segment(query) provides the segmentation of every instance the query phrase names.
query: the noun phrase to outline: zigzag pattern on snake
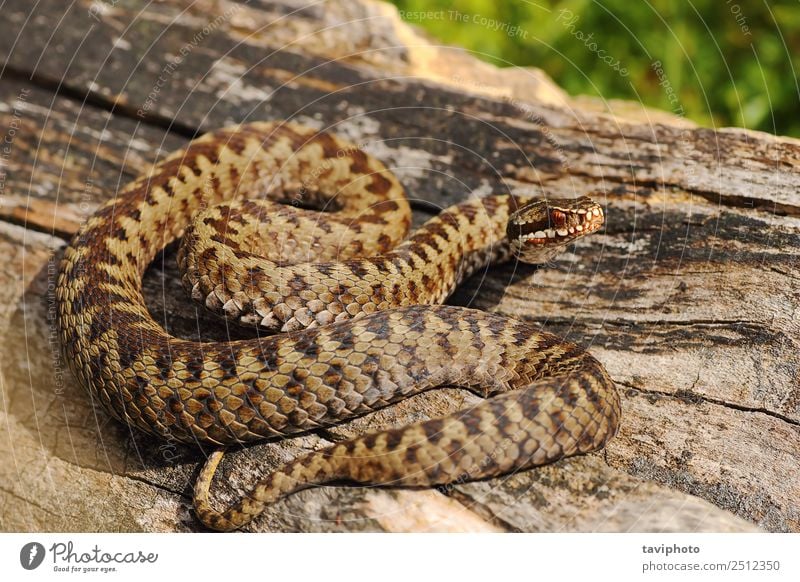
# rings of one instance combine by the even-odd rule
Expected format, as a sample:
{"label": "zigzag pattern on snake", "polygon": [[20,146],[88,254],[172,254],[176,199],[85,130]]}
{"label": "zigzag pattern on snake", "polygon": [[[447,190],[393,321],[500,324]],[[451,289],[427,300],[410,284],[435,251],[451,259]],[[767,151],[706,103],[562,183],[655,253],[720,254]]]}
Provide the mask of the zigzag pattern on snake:
{"label": "zigzag pattern on snake", "polygon": [[[439,305],[462,279],[486,264],[516,255],[529,262],[545,262],[571,241],[598,229],[604,220],[599,207],[586,198],[546,202],[501,195],[468,201],[445,210],[405,240],[411,212],[399,182],[381,163],[340,138],[290,123],[256,123],[224,129],[198,138],[128,186],[87,221],[66,250],[56,290],[60,335],[66,356],[80,383],[115,417],[150,434],[187,443],[233,444],[299,433],[342,422],[437,386],[463,386],[487,398],[478,405],[445,417],[359,437],[301,457],[263,478],[238,504],[220,512],[209,504],[209,485],[222,453],[212,453],[194,488],[196,513],[206,526],[225,531],[243,526],[271,503],[295,491],[333,481],[410,486],[427,486],[490,477],[601,448],[616,432],[621,410],[616,388],[601,364],[585,351],[524,322],[474,310]],[[142,295],[142,275],[157,253],[186,232],[179,255],[185,285],[194,298],[236,322],[280,334],[246,340],[202,344],[172,337],[150,316]]]}

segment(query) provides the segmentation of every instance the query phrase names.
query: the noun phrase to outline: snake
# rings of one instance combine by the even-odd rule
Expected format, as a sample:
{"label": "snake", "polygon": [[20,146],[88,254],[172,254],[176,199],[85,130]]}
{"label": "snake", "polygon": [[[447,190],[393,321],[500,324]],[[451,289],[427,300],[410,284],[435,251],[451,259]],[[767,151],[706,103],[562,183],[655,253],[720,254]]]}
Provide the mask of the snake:
{"label": "snake", "polygon": [[[56,284],[57,319],[63,353],[80,385],[115,419],[158,438],[198,447],[214,445],[194,484],[193,508],[203,526],[224,532],[241,528],[278,500],[303,489],[338,482],[380,486],[431,487],[490,478],[601,449],[617,432],[621,413],[619,394],[603,365],[581,347],[539,329],[530,322],[480,310],[442,304],[460,282],[488,264],[514,259],[544,265],[572,242],[603,227],[603,209],[587,196],[565,199],[497,194],[471,197],[440,212],[409,235],[412,209],[397,177],[364,148],[328,132],[288,121],[249,122],[204,133],[122,188],[83,223],[64,251]],[[292,436],[334,426],[428,390],[444,386],[465,388],[482,397],[477,404],[438,418],[358,436],[300,456],[259,479],[254,487],[228,508],[216,509],[210,501],[210,485],[225,450],[231,446]],[[141,290],[144,273],[156,256],[177,240],[182,283],[191,297],[224,318],[256,329],[256,337],[219,342],[192,341],[170,335],[150,314]]]}

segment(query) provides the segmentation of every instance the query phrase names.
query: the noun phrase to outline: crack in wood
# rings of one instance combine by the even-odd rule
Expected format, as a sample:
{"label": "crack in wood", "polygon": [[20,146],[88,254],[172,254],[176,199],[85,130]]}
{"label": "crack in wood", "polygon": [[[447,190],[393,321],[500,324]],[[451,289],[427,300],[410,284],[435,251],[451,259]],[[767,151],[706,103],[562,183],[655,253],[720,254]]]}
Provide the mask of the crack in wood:
{"label": "crack in wood", "polygon": [[148,485],[156,489],[169,493],[182,499],[190,500],[191,502],[192,496],[182,491],[178,491],[165,486],[164,485],[150,480],[146,478],[129,473],[125,473],[118,476]]}
{"label": "crack in wood", "polygon": [[743,412],[758,414],[763,414],[781,421],[793,426],[800,428],[800,420],[796,420],[777,412],[761,407],[752,407],[730,402],[720,399],[703,395],[691,391],[697,381],[687,390],[679,390],[673,393],[646,388],[638,386],[616,379],[612,378],[615,383],[637,393],[646,394],[682,401],[694,404],[700,403],[707,404],[711,404]]}
{"label": "crack in wood", "polygon": [[639,186],[658,188],[677,187],[686,192],[704,199],[710,202],[729,207],[764,211],[772,215],[800,217],[800,206],[780,203],[773,200],[765,200],[748,196],[729,194],[690,187],[678,181],[639,180],[633,180]]}
{"label": "crack in wood", "polygon": [[510,532],[520,532],[519,528],[507,521],[501,518],[491,509],[485,504],[480,502],[466,493],[455,488],[450,488],[448,492],[442,494],[454,500],[460,504],[467,510],[473,512],[485,521],[495,526]]}
{"label": "crack in wood", "polygon": [[10,63],[4,63],[3,77],[26,82],[53,95],[78,103],[82,106],[88,105],[100,110],[146,124],[189,139],[193,139],[201,133],[198,128],[193,127],[178,120],[149,111],[140,116],[137,109],[122,102],[113,100],[101,92],[88,88],[82,90],[75,85],[65,84],[63,79],[56,79],[35,71],[28,71],[20,68]]}
{"label": "crack in wood", "polygon": [[76,520],[77,516],[70,514],[60,514],[43,506],[37,502],[31,499],[29,499],[7,488],[0,485],[0,492],[4,493],[22,502],[27,505],[31,505],[51,516],[60,518],[67,517]]}

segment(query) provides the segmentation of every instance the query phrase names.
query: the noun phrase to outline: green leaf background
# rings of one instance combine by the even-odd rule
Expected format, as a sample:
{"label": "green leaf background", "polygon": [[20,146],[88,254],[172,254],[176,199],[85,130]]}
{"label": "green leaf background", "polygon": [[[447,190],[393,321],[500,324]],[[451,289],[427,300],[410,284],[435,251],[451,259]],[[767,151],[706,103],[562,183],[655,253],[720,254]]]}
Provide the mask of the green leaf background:
{"label": "green leaf background", "polygon": [[[800,136],[800,88],[794,66],[800,59],[800,3],[796,0],[534,0],[392,0],[406,20],[447,44],[458,44],[474,52],[478,57],[501,66],[535,66],[544,70],[569,93],[635,100],[654,107],[679,113],[707,127],[738,126],[779,134]],[[671,100],[652,64],[658,60],[674,95]],[[597,57],[600,49],[609,60],[618,61],[628,74],[622,75]],[[441,11],[434,19],[418,13]],[[499,23],[495,27],[481,23],[490,21]],[[594,42],[593,50],[586,46]]]}

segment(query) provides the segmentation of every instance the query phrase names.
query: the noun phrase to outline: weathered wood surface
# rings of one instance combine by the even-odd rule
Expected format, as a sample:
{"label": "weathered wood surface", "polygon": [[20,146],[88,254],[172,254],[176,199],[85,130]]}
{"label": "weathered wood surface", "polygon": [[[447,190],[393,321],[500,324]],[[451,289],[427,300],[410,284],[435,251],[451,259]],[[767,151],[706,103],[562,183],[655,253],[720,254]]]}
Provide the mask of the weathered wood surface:
{"label": "weathered wood surface", "polygon": [[[800,530],[798,459],[800,455],[800,182],[798,141],[734,129],[714,132],[633,105],[611,113],[567,97],[540,72],[492,72],[460,51],[434,48],[397,20],[391,7],[370,2],[328,2],[304,9],[302,2],[160,2],[140,14],[144,1],[78,1],[67,10],[63,2],[12,0],[3,5],[0,59],[7,64],[0,81],[0,129],[12,142],[4,145],[0,186],[0,329],[4,330],[0,362],[0,528],[4,530],[194,530],[188,491],[203,453],[167,445],[132,432],[96,409],[64,368],[52,333],[52,275],[67,238],[85,216],[125,182],[198,131],[245,120],[291,118],[349,136],[395,169],[412,197],[423,202],[416,219],[468,195],[504,191],[566,195],[595,190],[607,207],[608,227],[544,269],[499,266],[467,282],[450,301],[523,317],[587,346],[605,363],[624,395],[624,418],[620,433],[603,452],[500,479],[430,491],[336,487],[307,490],[277,504],[251,526],[253,530],[308,531],[388,530],[665,531]],[[362,430],[400,424],[452,410],[475,397],[450,388],[421,396],[341,427],[282,443],[267,443],[229,456],[218,484],[219,503],[230,500],[266,471],[293,456]],[[146,296],[154,315],[178,336],[223,339],[234,333],[186,303],[169,252],[146,276]]]}

